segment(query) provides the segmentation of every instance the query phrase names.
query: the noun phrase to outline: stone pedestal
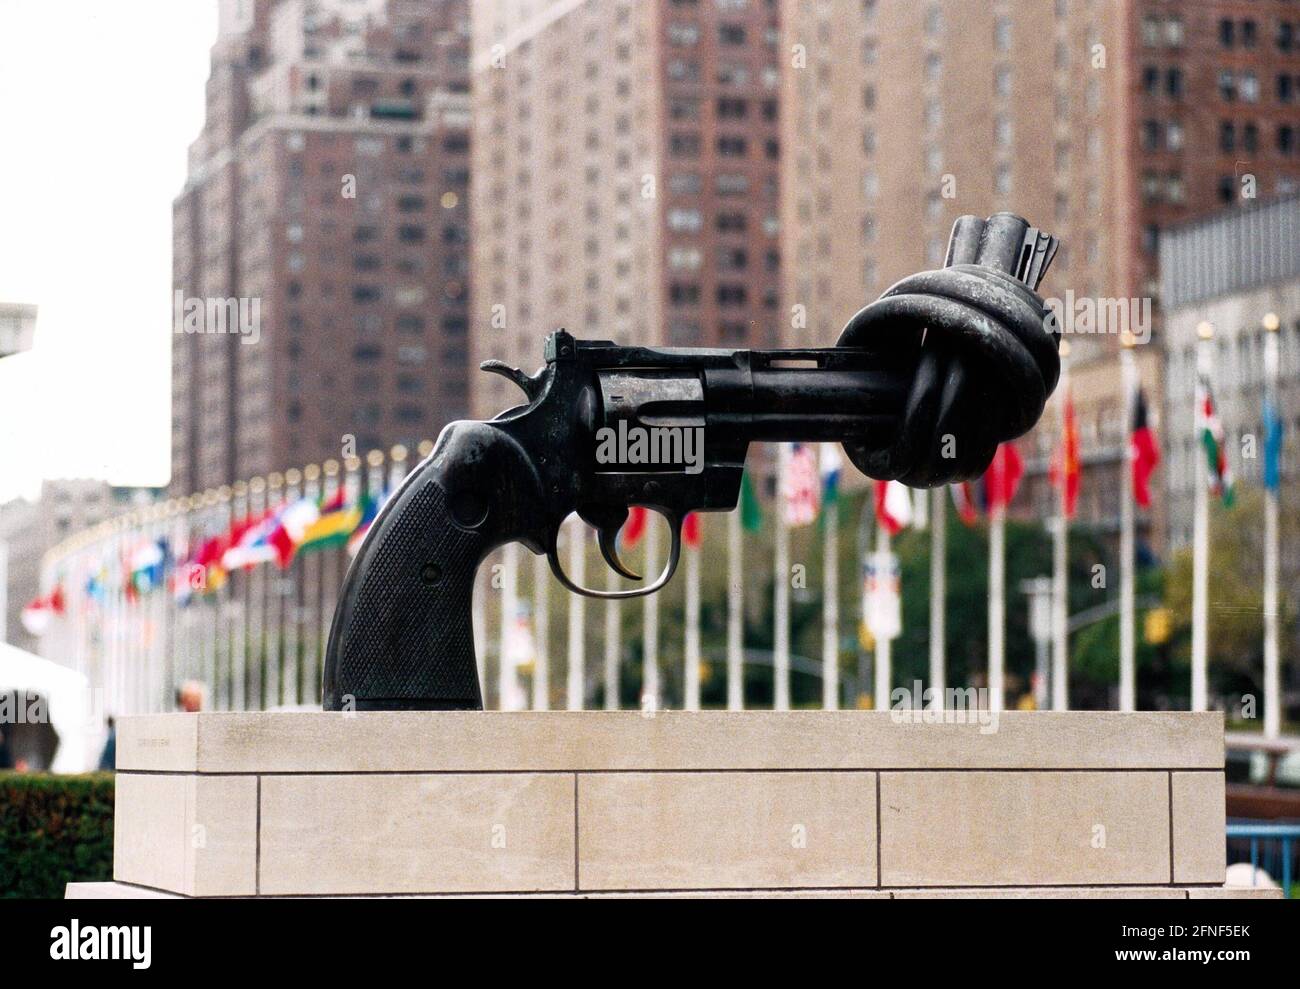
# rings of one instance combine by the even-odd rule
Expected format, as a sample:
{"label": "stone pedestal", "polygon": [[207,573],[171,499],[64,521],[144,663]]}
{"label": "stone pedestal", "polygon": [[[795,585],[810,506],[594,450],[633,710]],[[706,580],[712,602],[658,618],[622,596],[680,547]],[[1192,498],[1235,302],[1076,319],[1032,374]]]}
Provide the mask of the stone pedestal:
{"label": "stone pedestal", "polygon": [[213,713],[122,718],[117,741],[115,884],[72,885],[69,896],[173,894],[187,896],[523,895],[712,894],[900,896],[1224,895],[1224,747],[1220,714],[1004,713],[983,723],[918,723],[883,712],[752,712],[589,712]]}

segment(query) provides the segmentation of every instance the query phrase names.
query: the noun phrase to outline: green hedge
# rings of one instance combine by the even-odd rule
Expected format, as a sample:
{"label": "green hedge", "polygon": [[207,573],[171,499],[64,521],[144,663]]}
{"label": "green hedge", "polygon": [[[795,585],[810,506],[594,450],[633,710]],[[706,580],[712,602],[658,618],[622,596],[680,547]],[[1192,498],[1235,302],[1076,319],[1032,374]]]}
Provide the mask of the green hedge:
{"label": "green hedge", "polygon": [[62,775],[0,772],[0,898],[62,898],[68,881],[110,881],[112,873],[114,774]]}

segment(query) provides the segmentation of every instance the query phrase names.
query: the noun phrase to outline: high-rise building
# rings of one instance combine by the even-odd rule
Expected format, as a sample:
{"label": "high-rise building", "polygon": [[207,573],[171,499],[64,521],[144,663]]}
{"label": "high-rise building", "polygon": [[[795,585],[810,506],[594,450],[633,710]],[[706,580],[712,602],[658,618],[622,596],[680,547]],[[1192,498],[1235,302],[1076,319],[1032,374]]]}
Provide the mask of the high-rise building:
{"label": "high-rise building", "polygon": [[468,412],[469,51],[468,0],[223,0],[208,85],[206,126],[190,149],[188,182],[174,203],[173,493],[185,493],[339,454],[351,437],[357,450],[434,436],[444,423]]}
{"label": "high-rise building", "polygon": [[[775,346],[780,340],[780,88],[779,5],[773,0],[483,0],[473,3],[475,355],[505,359],[531,370],[541,363],[541,337],[561,325],[580,336],[661,345]],[[516,402],[510,383],[496,376],[478,375],[473,384],[476,413],[490,415]]]}
{"label": "high-rise building", "polygon": [[[1084,470],[1080,517],[1103,531],[1116,525],[1127,427],[1119,405],[1118,332],[1126,325],[1152,344],[1137,347],[1137,366],[1148,397],[1162,392],[1156,244],[1162,227],[1199,213],[1294,189],[1300,172],[1296,109],[1300,102],[1300,12],[1292,0],[1057,0],[1029,3],[1006,0],[782,0],[784,305],[790,310],[785,339],[799,346],[831,340],[849,312],[914,270],[942,265],[948,232],[956,216],[1014,210],[1062,238],[1063,246],[1041,290],[1061,304],[1071,333],[1072,385]],[[1051,413],[1023,445],[1028,471],[1020,502],[1045,512],[1053,500],[1046,473],[1059,424]],[[1141,531],[1158,544],[1163,528],[1158,503],[1155,516],[1140,520]],[[1100,314],[1090,325],[1083,314],[1089,305]]]}

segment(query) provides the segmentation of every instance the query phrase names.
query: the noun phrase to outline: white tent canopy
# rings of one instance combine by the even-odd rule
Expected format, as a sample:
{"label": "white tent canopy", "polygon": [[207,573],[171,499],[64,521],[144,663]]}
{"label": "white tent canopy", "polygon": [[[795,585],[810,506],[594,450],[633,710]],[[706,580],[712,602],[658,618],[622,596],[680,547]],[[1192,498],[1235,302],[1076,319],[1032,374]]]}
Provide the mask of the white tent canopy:
{"label": "white tent canopy", "polygon": [[60,740],[51,767],[51,771],[69,773],[86,771],[95,765],[90,748],[101,733],[91,722],[89,679],[80,673],[0,641],[0,693],[16,692],[21,702],[25,695],[39,695],[42,700],[46,716]]}

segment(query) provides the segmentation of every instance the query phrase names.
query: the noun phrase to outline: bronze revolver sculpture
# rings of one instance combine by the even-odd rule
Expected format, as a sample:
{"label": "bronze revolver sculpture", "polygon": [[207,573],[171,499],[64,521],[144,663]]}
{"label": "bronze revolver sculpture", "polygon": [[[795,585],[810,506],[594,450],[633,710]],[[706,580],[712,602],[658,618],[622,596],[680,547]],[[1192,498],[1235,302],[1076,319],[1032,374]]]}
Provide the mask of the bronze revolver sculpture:
{"label": "bronze revolver sculpture", "polygon": [[[754,442],[837,441],[863,474],[925,488],[975,478],[988,467],[998,444],[1022,435],[1036,423],[1059,377],[1058,330],[1037,289],[1055,253],[1058,241],[1011,213],[999,213],[985,220],[964,215],[954,224],[945,267],[904,278],[848,320],[836,347],[767,351],[632,347],[576,339],[562,329],[546,338],[544,367],[533,376],[491,360],[482,369],[506,375],[522,388],[527,401],[487,421],[454,421],[443,430],[431,454],[410,473],[378,514],[347,574],[331,627],[324,668],[323,705],[326,710],[481,709],[471,622],[471,596],[477,568],[489,551],[514,540],[547,557],[558,580],[572,591],[598,597],[652,594],[670,579],[679,559],[682,521],[692,511],[727,511],[736,508],[748,446]],[[616,538],[633,504],[657,511],[669,522],[673,541],[664,571],[650,585],[617,592],[578,587],[565,574],[557,553],[559,527],[573,511],[596,530],[601,554],[618,574],[639,580],[617,557]],[[614,431],[634,429],[689,430],[702,438],[695,463],[610,463],[597,452]]]}

